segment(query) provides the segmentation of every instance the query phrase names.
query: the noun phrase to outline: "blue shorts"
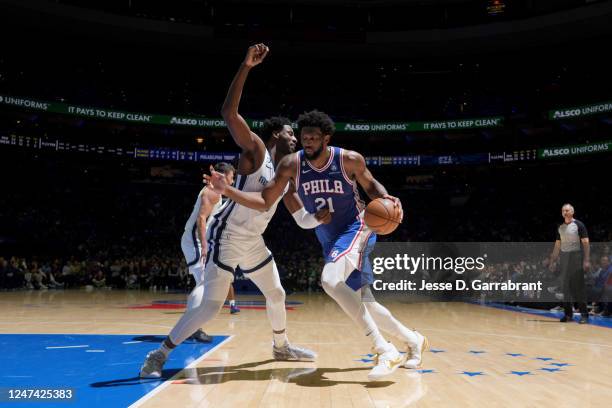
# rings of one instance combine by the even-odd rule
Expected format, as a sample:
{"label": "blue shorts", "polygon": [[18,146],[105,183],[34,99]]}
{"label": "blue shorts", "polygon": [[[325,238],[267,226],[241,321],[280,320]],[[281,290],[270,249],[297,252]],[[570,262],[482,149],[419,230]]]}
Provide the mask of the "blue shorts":
{"label": "blue shorts", "polygon": [[354,223],[348,226],[346,230],[338,235],[335,240],[322,242],[325,263],[335,262],[344,257],[348,266],[346,274],[346,282],[352,289],[357,290],[364,286],[373,283],[373,275],[371,263],[369,259],[369,255],[372,251],[376,242],[376,234],[366,226],[361,215]]}

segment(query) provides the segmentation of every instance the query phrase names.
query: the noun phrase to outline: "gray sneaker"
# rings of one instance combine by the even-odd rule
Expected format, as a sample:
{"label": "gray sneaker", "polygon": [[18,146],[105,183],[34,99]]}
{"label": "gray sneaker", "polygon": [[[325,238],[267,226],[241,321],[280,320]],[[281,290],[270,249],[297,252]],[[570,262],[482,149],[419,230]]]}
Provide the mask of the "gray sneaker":
{"label": "gray sneaker", "polygon": [[274,359],[284,361],[293,361],[297,360],[314,361],[318,355],[316,353],[308,349],[287,343],[279,348],[275,344],[273,347],[273,355]]}
{"label": "gray sneaker", "polygon": [[198,342],[205,343],[209,343],[213,341],[213,337],[205,333],[202,329],[198,329],[197,331],[192,334],[189,338]]}
{"label": "gray sneaker", "polygon": [[147,354],[146,358],[141,368],[140,373],[140,378],[161,378],[163,366],[166,360],[166,356],[159,350],[153,350]]}

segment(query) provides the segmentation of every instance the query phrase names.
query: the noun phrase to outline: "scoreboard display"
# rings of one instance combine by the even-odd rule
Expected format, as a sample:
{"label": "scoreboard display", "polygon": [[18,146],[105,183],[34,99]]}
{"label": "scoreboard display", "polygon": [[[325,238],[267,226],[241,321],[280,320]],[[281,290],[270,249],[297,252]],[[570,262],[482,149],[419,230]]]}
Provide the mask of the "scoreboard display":
{"label": "scoreboard display", "polygon": [[179,161],[199,161],[203,162],[216,161],[226,161],[230,162],[238,158],[238,153],[228,152],[214,152],[188,151],[164,148],[148,148],[98,145],[98,144],[77,143],[65,140],[13,135],[0,136],[0,145],[9,146],[47,151],[51,151],[75,153],[92,153],[109,155],[114,156],[126,156],[138,159],[143,159]]}

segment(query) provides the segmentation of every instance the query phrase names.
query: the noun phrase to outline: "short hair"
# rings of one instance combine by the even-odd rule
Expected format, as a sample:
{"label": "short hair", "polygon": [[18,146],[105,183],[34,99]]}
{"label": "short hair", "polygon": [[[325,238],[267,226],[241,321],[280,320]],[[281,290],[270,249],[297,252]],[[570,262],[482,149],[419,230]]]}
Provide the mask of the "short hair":
{"label": "short hair", "polygon": [[264,120],[260,133],[260,135],[263,141],[266,142],[272,137],[273,133],[281,131],[285,125],[291,126],[291,122],[288,118],[280,116],[275,116]]}
{"label": "short hair", "polygon": [[567,206],[569,206],[572,212],[575,212],[575,210],[573,206],[569,203],[565,203],[562,207],[562,209]]}
{"label": "short hair", "polygon": [[233,165],[226,162],[220,162],[216,164],[215,163],[214,169],[218,172],[224,174],[228,174],[229,172],[233,172],[235,173],[236,171]]}
{"label": "short hair", "polygon": [[297,121],[299,132],[305,127],[318,127],[324,135],[333,135],[335,131],[335,126],[333,120],[326,114],[317,110],[313,110],[309,112],[305,112],[299,116]]}

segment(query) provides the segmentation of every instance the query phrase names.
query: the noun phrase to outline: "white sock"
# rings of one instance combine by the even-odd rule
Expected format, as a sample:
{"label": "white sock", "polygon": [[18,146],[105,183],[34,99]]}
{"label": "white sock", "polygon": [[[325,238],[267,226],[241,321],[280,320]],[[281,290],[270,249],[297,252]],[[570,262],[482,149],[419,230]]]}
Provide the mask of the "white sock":
{"label": "white sock", "polygon": [[412,347],[417,346],[418,341],[418,337],[416,333],[406,327],[394,317],[387,308],[376,302],[372,301],[373,302],[365,302],[366,307],[379,328],[389,334],[398,338]]}
{"label": "white sock", "polygon": [[286,334],[286,330],[284,329],[281,331],[273,331],[273,337],[274,343],[276,347],[281,347],[288,343],[288,338]]}
{"label": "white sock", "polygon": [[374,329],[371,333],[367,334],[367,337],[370,337],[373,345],[377,353],[382,353],[386,351],[388,347],[388,344],[378,329]]}
{"label": "white sock", "polygon": [[229,303],[230,307],[234,307],[235,305],[235,300],[230,300]]}
{"label": "white sock", "polygon": [[366,336],[370,338],[375,349],[379,352],[386,350],[388,346],[386,341],[378,329],[375,322],[362,301],[359,291],[355,291],[344,282],[344,268],[346,267],[344,258],[334,263],[329,263],[325,265],[322,274],[322,284],[325,292],[333,298],[350,318],[356,323]]}

